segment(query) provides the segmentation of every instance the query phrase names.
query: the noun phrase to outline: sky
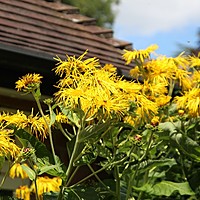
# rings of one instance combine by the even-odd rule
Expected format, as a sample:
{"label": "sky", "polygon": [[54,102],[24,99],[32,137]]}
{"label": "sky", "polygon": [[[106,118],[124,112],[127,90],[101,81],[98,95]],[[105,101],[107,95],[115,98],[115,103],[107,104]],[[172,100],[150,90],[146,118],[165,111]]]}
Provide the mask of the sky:
{"label": "sky", "polygon": [[143,49],[147,47],[152,44],[156,44],[160,47],[156,52],[163,55],[170,56],[174,56],[183,51],[183,46],[190,47],[197,47],[198,43],[198,33],[200,30],[200,0],[120,0],[120,4],[113,8],[116,14],[115,22],[113,27],[114,33],[115,38],[130,42],[132,43],[134,49]]}

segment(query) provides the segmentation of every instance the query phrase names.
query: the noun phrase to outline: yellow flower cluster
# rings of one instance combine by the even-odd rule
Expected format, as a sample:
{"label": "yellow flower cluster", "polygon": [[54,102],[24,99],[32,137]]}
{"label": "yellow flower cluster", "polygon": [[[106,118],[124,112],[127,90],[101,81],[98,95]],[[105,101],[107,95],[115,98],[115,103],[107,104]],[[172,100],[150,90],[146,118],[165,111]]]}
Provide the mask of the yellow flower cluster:
{"label": "yellow flower cluster", "polygon": [[[95,58],[91,59],[91,58],[82,61],[86,53],[76,59],[73,57],[68,57],[68,61],[63,61],[57,58],[59,62],[57,67],[55,69],[56,74],[60,75],[61,78],[56,87],[59,89],[55,94],[56,100],[58,104],[64,104],[65,107],[72,108],[77,108],[79,105],[83,111],[87,114],[87,120],[97,118],[101,112],[101,117],[111,117],[114,115],[120,117],[125,116],[129,110],[130,104],[134,102],[138,107],[137,109],[138,118],[141,118],[141,121],[145,121],[147,116],[156,113],[158,108],[156,104],[145,96],[141,91],[142,87],[140,83],[136,83],[131,81],[124,80],[116,75],[116,69],[111,65],[106,65],[102,68],[98,67],[97,61]],[[148,49],[149,53],[153,48],[153,47]]]}
{"label": "yellow flower cluster", "polygon": [[176,85],[180,87],[182,91],[182,96],[174,98],[179,110],[180,109],[185,110],[191,116],[200,116],[200,99],[199,101],[200,95],[199,91],[200,81],[200,55],[196,56],[186,56],[182,53],[174,58],[168,58],[165,56],[158,56],[157,58],[145,60],[144,58],[149,58],[147,55],[150,53],[147,48],[146,50],[142,50],[130,52],[126,52],[123,57],[128,64],[138,58],[142,61],[138,64],[137,59],[135,63],[139,65],[130,70],[130,75],[137,80],[139,76],[143,82],[143,87],[142,91],[145,96],[149,99],[156,103],[159,108],[167,104],[171,99],[172,92],[175,86]]}
{"label": "yellow flower cluster", "polygon": [[183,96],[178,97],[178,95],[175,99],[179,109],[182,109],[186,111],[189,115],[190,116],[195,117],[199,117],[200,115],[200,88],[192,88],[191,90],[184,92]]}
{"label": "yellow flower cluster", "polygon": [[20,149],[15,143],[13,139],[11,139],[11,138],[13,131],[14,130],[7,129],[1,126],[0,127],[0,156],[4,156],[9,158],[11,156],[13,158],[14,158],[19,154],[20,150]]}
{"label": "yellow flower cluster", "polygon": [[[46,176],[44,177],[37,177],[36,181],[37,189],[37,194],[41,200],[43,199],[42,197],[43,193],[53,191],[53,192],[57,192],[60,191],[60,188],[62,181],[59,177],[56,177],[50,178]],[[30,197],[31,193],[36,193],[35,183],[33,182],[31,186],[29,188],[27,185],[21,186],[18,188],[17,188],[15,193],[17,198],[26,200],[30,200]],[[19,163],[15,163],[11,168],[9,172],[9,176],[12,178],[20,178],[24,179],[29,177],[28,176]],[[26,164],[22,164],[27,166],[29,166]]]}
{"label": "yellow flower cluster", "polygon": [[47,130],[48,128],[45,122],[45,120],[49,121],[49,117],[47,116],[44,117],[46,118],[44,121],[44,118],[37,115],[33,116],[33,114],[28,115],[30,116],[25,115],[22,111],[17,111],[17,112],[13,114],[7,113],[0,113],[0,122],[1,124],[3,122],[7,128],[9,125],[13,125],[18,128],[25,129],[36,135],[37,137],[46,138],[47,136],[48,131]]}

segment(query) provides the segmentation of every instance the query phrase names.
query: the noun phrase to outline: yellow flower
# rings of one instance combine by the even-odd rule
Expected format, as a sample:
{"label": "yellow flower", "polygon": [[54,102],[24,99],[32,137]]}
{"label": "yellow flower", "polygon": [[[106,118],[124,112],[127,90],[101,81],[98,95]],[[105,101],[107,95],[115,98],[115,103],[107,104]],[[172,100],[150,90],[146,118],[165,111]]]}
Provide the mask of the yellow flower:
{"label": "yellow flower", "polygon": [[[60,178],[58,177],[50,178],[46,176],[44,177],[38,177],[36,181],[37,188],[38,190],[38,194],[41,200],[42,198],[42,194],[46,192],[50,192],[51,191],[56,192],[60,191],[61,182],[62,182]],[[31,191],[34,191],[32,192],[36,193],[35,185],[34,182],[31,186]]]}
{"label": "yellow flower", "polygon": [[27,185],[23,185],[25,186],[20,186],[20,187],[16,189],[16,198],[26,200],[30,200],[30,190]]}
{"label": "yellow flower", "polygon": [[175,97],[176,104],[177,102],[178,109],[182,109],[186,111],[187,111],[188,114],[193,117],[197,117],[200,116],[200,88],[194,88],[190,90],[185,92],[183,96],[179,97]]}
{"label": "yellow flower", "polygon": [[130,76],[134,77],[132,78],[138,79],[138,78],[141,74],[138,66],[135,66],[134,68],[130,70]]}
{"label": "yellow flower", "polygon": [[172,97],[167,95],[160,95],[160,96],[154,99],[154,102],[158,105],[156,106],[160,107],[164,106],[169,103]]}
{"label": "yellow flower", "polygon": [[7,129],[5,129],[1,127],[0,132],[0,156],[4,156],[8,157],[10,156],[14,158],[19,154],[20,150],[20,148],[15,144],[13,139],[10,138],[11,135],[12,137],[13,130]]}
{"label": "yellow flower", "polygon": [[172,79],[173,77],[173,65],[169,64],[169,62],[167,58],[163,56],[161,56],[156,59],[153,59],[149,61],[144,65],[144,69],[145,69],[142,75],[144,76],[144,79],[149,80],[149,82],[156,84],[161,83],[167,85],[169,84],[169,79]]}
{"label": "yellow flower", "polygon": [[154,116],[151,120],[151,125],[153,126],[157,126],[159,123],[159,117],[158,116]]}
{"label": "yellow flower", "polygon": [[184,113],[184,110],[180,109],[179,108],[178,113],[180,116],[184,115],[185,111]]}
{"label": "yellow flower", "polygon": [[39,75],[41,74],[35,74],[36,73],[32,74],[28,74],[19,79],[16,83],[16,87],[17,91],[21,91],[28,92],[32,91],[34,89],[38,88],[41,82],[41,78],[43,78],[43,77]]}
{"label": "yellow flower", "polygon": [[49,124],[49,117],[47,116],[45,116],[45,121],[44,118],[37,115],[36,116],[32,116],[34,115],[32,114],[28,116],[27,116],[21,111],[17,111],[17,113],[13,114],[6,114],[8,115],[4,116],[4,120],[5,120],[7,125],[13,125],[17,127],[18,128],[26,129],[28,131],[32,131],[30,132],[34,134],[38,137],[46,138],[47,136],[48,131],[48,127],[46,123],[46,120]]}
{"label": "yellow flower", "polygon": [[[15,163],[11,168],[9,172],[9,176],[13,179],[17,177],[20,178],[24,179],[28,178],[28,177],[27,173],[23,170],[21,164],[17,163]],[[29,165],[26,164],[22,164],[27,166]]]}
{"label": "yellow flower", "polygon": [[154,44],[155,45],[152,45],[146,48],[147,49],[139,50],[135,50],[131,51],[125,50],[123,51],[125,52],[122,57],[123,57],[123,58],[126,62],[126,64],[130,64],[134,59],[140,59],[143,63],[144,61],[144,59],[149,58],[150,58],[150,53],[154,52],[158,47],[158,46]]}
{"label": "yellow flower", "polygon": [[117,71],[117,68],[115,67],[111,64],[107,64],[103,67],[103,71],[104,70],[112,73]]}
{"label": "yellow flower", "polygon": [[137,106],[136,112],[137,118],[136,116],[136,121],[137,125],[139,123],[148,122],[152,116],[155,116],[153,115],[157,114],[158,108],[155,102],[152,101],[148,99],[143,95],[137,95],[136,98],[135,102]]}
{"label": "yellow flower", "polygon": [[192,75],[192,86],[195,87],[199,87],[200,85],[200,71],[195,70]]}
{"label": "yellow flower", "polygon": [[183,90],[188,90],[192,88],[191,76],[190,78],[189,74],[190,76],[191,72],[189,72],[183,69],[177,68],[175,71],[175,75],[177,80],[179,81],[179,85],[181,86]]}
{"label": "yellow flower", "polygon": [[60,113],[56,114],[56,121],[60,123],[68,123],[68,119],[67,116],[66,116],[63,114],[59,112]]}
{"label": "yellow flower", "polygon": [[166,94],[168,91],[166,87],[167,85],[161,82],[162,83],[157,83],[157,84],[149,82],[150,81],[144,81],[143,85],[141,86],[143,87],[142,90],[143,94],[147,96],[150,96],[157,97],[161,95]]}
{"label": "yellow flower", "polygon": [[124,122],[130,124],[131,126],[135,126],[135,122],[133,117],[129,115],[127,116],[125,116],[123,120]]}
{"label": "yellow flower", "polygon": [[200,67],[200,54],[197,55],[199,56],[196,56],[192,55],[194,56],[189,56],[190,66],[191,68],[196,67]]}
{"label": "yellow flower", "polygon": [[67,54],[67,61],[63,61],[58,57],[54,59],[59,62],[58,63],[57,65],[58,65],[55,69],[55,73],[61,77],[63,76],[63,75],[67,77],[70,75],[74,76],[74,77],[78,78],[77,74],[78,75],[81,75],[82,72],[85,72],[90,71],[94,69],[99,66],[99,64],[98,59],[94,58],[90,58],[83,60],[85,56],[87,53],[87,51],[85,51],[82,55],[77,58],[74,56],[68,56]]}

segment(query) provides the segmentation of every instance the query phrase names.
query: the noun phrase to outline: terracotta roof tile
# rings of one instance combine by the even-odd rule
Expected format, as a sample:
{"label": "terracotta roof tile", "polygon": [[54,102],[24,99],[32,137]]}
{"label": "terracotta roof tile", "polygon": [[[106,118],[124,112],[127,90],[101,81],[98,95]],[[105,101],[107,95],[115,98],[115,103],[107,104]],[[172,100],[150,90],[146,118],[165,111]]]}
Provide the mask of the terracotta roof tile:
{"label": "terracotta roof tile", "polygon": [[62,57],[66,54],[79,56],[81,54],[87,49],[89,50],[88,56],[95,56],[99,58],[102,64],[111,63],[120,69],[121,69],[124,74],[128,74],[129,67],[124,65],[124,62],[121,58],[123,48],[131,49],[133,45],[129,42],[121,41],[113,38],[113,30],[95,26],[95,19],[84,16],[79,14],[79,10],[75,7],[60,3],[61,2],[49,2],[42,0],[0,0],[0,44],[8,45],[16,48],[22,49],[22,52],[26,52],[31,51],[36,53],[36,55],[41,52],[50,58],[52,58],[56,55]]}

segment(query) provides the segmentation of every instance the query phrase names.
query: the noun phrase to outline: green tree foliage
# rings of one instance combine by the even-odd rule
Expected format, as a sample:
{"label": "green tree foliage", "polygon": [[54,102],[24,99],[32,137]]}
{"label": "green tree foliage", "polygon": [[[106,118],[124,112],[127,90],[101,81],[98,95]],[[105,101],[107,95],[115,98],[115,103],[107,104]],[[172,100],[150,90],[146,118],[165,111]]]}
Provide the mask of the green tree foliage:
{"label": "green tree foliage", "polygon": [[112,5],[119,4],[120,0],[63,0],[63,4],[64,3],[78,7],[80,9],[80,13],[89,17],[95,18],[97,22],[97,25],[107,27],[111,27],[113,23],[115,18],[115,14],[113,10],[112,9]]}

